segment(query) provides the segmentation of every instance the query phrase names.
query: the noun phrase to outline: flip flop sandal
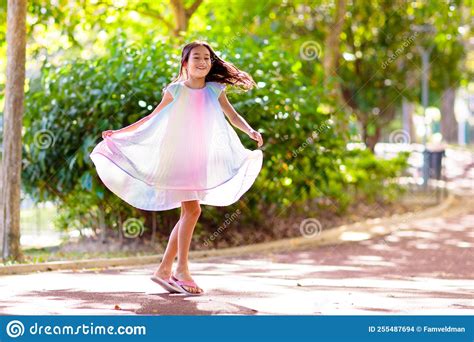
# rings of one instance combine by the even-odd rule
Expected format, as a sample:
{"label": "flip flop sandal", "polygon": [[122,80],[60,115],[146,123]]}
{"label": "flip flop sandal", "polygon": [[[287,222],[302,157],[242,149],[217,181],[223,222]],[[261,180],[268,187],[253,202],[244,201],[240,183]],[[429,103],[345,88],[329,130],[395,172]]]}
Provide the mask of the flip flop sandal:
{"label": "flip flop sandal", "polygon": [[167,291],[171,293],[181,293],[180,288],[177,287],[172,283],[170,278],[166,279],[161,278],[154,275],[149,278]]}
{"label": "flip flop sandal", "polygon": [[180,293],[185,293],[191,295],[201,295],[205,292],[204,291],[200,292],[191,292],[187,290],[184,286],[196,288],[199,288],[195,282],[193,281],[182,281],[177,278],[173,275],[172,275],[170,279],[170,282],[174,285],[179,288]]}

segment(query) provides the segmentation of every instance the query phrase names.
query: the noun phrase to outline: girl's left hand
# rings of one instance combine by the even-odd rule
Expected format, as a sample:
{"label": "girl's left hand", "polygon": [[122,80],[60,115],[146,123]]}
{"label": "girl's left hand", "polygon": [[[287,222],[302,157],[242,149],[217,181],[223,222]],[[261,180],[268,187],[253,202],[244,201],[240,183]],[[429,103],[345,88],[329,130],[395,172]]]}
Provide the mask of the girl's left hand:
{"label": "girl's left hand", "polygon": [[251,129],[248,134],[250,138],[257,141],[258,143],[258,147],[261,147],[263,144],[263,140],[261,135],[258,131]]}
{"label": "girl's left hand", "polygon": [[108,130],[103,132],[102,133],[102,138],[105,139],[115,133],[115,131],[113,130]]}

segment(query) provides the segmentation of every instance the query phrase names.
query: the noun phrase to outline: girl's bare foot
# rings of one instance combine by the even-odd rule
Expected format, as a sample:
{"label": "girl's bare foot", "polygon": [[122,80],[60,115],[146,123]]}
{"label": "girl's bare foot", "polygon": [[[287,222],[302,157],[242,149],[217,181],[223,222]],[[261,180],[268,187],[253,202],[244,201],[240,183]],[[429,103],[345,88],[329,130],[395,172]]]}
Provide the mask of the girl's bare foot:
{"label": "girl's bare foot", "polygon": [[172,271],[171,268],[165,268],[160,265],[156,271],[155,271],[153,275],[160,278],[164,279],[168,279],[171,275]]}

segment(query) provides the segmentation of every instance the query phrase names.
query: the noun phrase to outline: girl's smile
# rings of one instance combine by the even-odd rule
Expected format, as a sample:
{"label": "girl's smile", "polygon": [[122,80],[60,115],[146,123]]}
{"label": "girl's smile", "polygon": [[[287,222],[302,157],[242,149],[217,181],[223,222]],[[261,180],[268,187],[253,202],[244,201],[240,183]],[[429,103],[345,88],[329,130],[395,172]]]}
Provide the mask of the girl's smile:
{"label": "girl's smile", "polygon": [[202,46],[198,46],[191,49],[190,56],[187,62],[186,66],[188,73],[189,77],[200,78],[205,77],[209,72],[212,65],[209,51],[206,47]]}

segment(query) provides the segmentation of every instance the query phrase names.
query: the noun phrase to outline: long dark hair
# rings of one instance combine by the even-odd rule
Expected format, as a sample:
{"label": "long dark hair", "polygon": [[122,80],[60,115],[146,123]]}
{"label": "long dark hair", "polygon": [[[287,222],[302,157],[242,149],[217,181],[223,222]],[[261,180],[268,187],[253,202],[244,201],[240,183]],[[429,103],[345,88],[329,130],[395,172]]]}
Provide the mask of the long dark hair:
{"label": "long dark hair", "polygon": [[174,83],[183,80],[185,80],[183,70],[184,63],[188,61],[192,48],[199,46],[204,46],[209,50],[211,62],[211,69],[205,78],[205,82],[215,82],[237,86],[247,90],[252,89],[256,84],[252,77],[247,73],[238,69],[238,68],[231,63],[224,60],[217,56],[213,49],[207,42],[198,40],[200,41],[194,41],[184,46],[181,55],[181,63],[178,77],[171,82]]}

